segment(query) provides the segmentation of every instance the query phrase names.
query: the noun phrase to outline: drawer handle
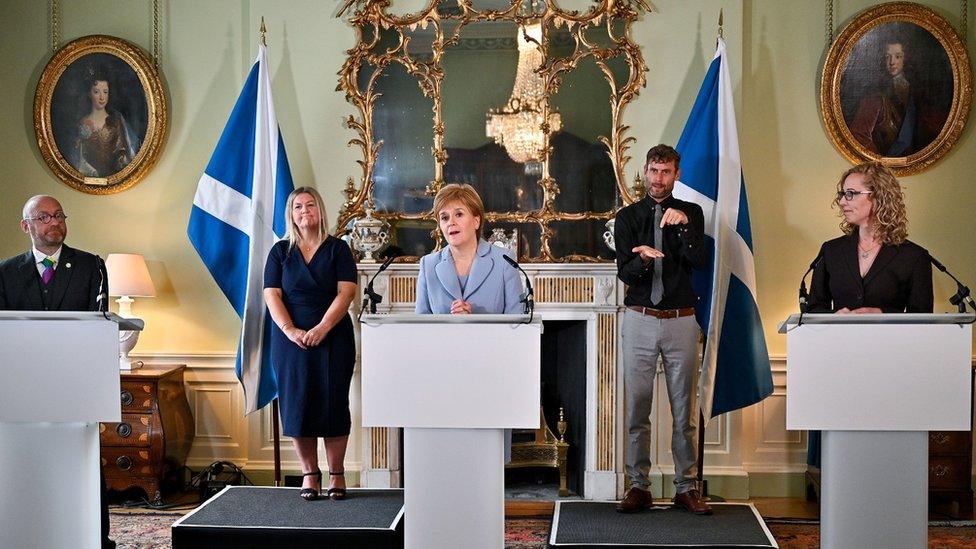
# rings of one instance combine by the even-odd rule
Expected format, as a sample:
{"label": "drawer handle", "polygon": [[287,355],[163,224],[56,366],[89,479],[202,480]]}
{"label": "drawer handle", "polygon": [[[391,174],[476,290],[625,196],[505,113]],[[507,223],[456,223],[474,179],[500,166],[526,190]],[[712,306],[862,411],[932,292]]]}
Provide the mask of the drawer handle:
{"label": "drawer handle", "polygon": [[116,429],[117,433],[120,437],[125,438],[129,437],[132,433],[132,426],[128,423],[119,423]]}
{"label": "drawer handle", "polygon": [[937,465],[932,468],[933,474],[937,477],[946,477],[950,472],[950,467],[943,465]]}
{"label": "drawer handle", "polygon": [[133,394],[126,390],[121,390],[121,402],[123,406],[128,406],[132,404],[134,400]]}
{"label": "drawer handle", "polygon": [[120,456],[116,461],[117,466],[122,470],[125,471],[129,470],[132,466],[132,460],[127,456]]}
{"label": "drawer handle", "polygon": [[940,445],[948,443],[950,436],[946,433],[931,433],[930,437],[931,441],[935,443]]}

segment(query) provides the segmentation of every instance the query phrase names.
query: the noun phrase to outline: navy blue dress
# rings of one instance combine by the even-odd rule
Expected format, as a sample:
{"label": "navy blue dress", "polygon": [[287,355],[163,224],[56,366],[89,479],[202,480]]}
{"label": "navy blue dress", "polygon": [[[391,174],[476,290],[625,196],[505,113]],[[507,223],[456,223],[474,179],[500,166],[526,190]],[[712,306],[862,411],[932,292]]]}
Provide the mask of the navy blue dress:
{"label": "navy blue dress", "polygon": [[[284,435],[294,437],[335,437],[349,435],[351,427],[349,393],[356,355],[353,325],[349,315],[344,315],[318,346],[303,350],[289,340],[277,326],[272,327],[271,356],[278,384],[278,394]],[[265,288],[281,288],[283,301],[295,326],[306,331],[318,324],[338,294],[338,281],[357,282],[357,268],[348,244],[330,235],[321,245],[307,265],[298,247],[289,251],[287,240],[278,241],[270,251],[265,270]]]}

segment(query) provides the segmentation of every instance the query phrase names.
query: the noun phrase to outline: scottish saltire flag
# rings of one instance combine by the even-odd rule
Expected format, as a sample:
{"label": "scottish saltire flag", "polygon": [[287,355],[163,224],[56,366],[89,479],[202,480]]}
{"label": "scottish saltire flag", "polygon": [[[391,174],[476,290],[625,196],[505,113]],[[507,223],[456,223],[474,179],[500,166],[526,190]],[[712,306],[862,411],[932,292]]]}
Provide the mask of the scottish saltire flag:
{"label": "scottish saltire flag", "polygon": [[271,246],[286,233],[285,201],[294,186],[277,122],[272,98],[265,45],[260,45],[257,58],[196,190],[187,231],[189,239],[226,297],[243,321],[237,355],[236,372],[245,392],[245,415],[264,407],[277,396],[277,387],[270,356],[270,318],[266,311],[262,293],[264,264]]}
{"label": "scottish saltire flag", "polygon": [[696,294],[701,297],[696,314],[706,336],[702,373],[699,383],[700,407],[705,420],[759,402],[773,392],[770,364],[756,298],[756,281],[750,223],[745,187],[741,168],[731,81],[724,40],[719,38],[716,52],[676,148],[681,155],[681,181],[676,184],[674,194],[680,198],[697,203],[703,208],[705,218],[706,246],[712,251],[708,266],[696,273],[694,283]]}

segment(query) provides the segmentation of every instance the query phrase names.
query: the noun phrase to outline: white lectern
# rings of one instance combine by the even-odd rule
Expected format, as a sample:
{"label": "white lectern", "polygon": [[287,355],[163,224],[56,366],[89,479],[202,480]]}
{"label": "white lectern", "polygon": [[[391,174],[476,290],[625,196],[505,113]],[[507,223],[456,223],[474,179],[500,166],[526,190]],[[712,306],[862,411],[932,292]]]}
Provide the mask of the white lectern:
{"label": "white lectern", "polygon": [[787,430],[822,430],[821,543],[824,548],[870,547],[903,548],[927,548],[928,430],[969,431],[971,403],[971,351],[973,314],[885,314],[855,315],[807,314],[790,316],[780,327],[780,333],[787,333]]}
{"label": "white lectern", "polygon": [[498,549],[504,547],[504,428],[539,428],[541,320],[526,324],[528,317],[519,315],[364,315],[362,327],[362,381],[363,425],[371,427],[404,427],[405,547],[415,549],[454,547]]}
{"label": "white lectern", "polygon": [[2,311],[0,315],[0,359],[4,379],[0,386],[0,460],[5,472],[0,478],[0,547],[61,547],[100,548],[100,502],[98,421],[117,422],[121,420],[119,361],[119,328],[133,330],[141,328],[111,313]]}

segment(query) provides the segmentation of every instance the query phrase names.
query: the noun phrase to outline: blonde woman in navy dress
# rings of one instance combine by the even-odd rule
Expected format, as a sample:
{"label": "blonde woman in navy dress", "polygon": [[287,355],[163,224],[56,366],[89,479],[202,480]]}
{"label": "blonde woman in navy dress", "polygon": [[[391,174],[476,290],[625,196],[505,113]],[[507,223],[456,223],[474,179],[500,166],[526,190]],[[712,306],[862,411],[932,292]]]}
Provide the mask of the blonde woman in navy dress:
{"label": "blonde woman in navy dress", "polygon": [[284,435],[292,437],[303,472],[302,499],[311,500],[318,499],[323,477],[318,466],[318,437],[324,438],[330,478],[329,490],[325,494],[331,499],[344,499],[346,490],[343,465],[351,423],[349,393],[355,359],[354,327],[347,311],[357,291],[357,267],[346,242],[328,234],[322,198],[314,188],[302,187],[292,192],[287,199],[288,225],[286,239],[275,244],[269,254],[265,270],[264,296],[275,326],[272,330],[271,355],[278,383],[278,393]]}

